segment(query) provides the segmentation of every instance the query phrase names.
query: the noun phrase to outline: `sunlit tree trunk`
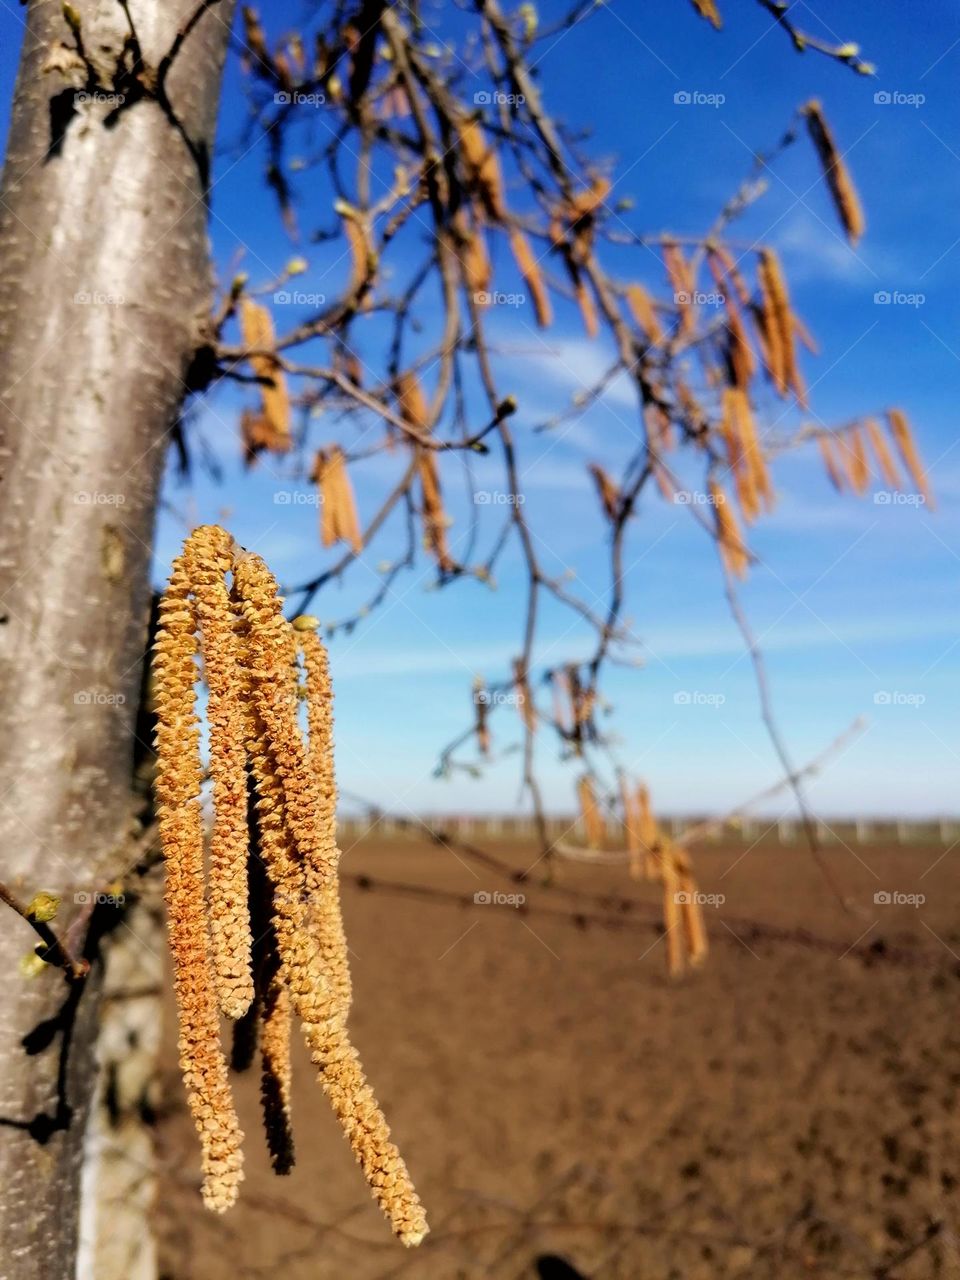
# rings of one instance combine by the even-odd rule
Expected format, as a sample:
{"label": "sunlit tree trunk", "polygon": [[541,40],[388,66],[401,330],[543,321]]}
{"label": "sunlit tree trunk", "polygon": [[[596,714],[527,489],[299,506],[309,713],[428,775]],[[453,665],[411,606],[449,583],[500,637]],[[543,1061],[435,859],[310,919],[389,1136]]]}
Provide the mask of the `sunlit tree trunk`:
{"label": "sunlit tree trunk", "polygon": [[[127,862],[135,720],[146,634],[151,544],[165,446],[187,391],[209,308],[211,283],[206,232],[207,168],[232,5],[179,0],[85,0],[31,0],[0,196],[0,879],[22,899],[42,888],[63,896],[58,929],[82,910],[82,896],[102,892]],[[65,1069],[58,1079],[63,1036],[35,1035],[28,1055],[22,1041],[60,1010],[68,988],[52,969],[29,981],[17,966],[36,941],[26,924],[7,911],[0,932],[0,1267],[5,1280],[63,1279],[75,1275],[85,1124],[96,1082],[95,1051],[102,984],[97,962],[79,1003]],[[139,946],[123,924],[110,936]],[[161,66],[183,30],[168,75]]]}

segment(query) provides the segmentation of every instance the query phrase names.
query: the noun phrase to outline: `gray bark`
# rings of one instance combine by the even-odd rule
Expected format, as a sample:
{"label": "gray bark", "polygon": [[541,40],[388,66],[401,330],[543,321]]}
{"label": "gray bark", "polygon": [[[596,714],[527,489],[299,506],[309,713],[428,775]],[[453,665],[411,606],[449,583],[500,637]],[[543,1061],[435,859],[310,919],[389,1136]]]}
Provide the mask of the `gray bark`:
{"label": "gray bark", "polygon": [[[0,879],[25,900],[40,888],[64,895],[59,927],[77,913],[76,896],[101,891],[122,866],[131,810],[131,769],[137,696],[146,635],[150,558],[157,493],[168,434],[183,401],[187,376],[211,301],[202,151],[211,148],[231,3],[212,4],[184,41],[166,80],[167,107],[116,74],[130,26],[117,0],[73,0],[88,65],[64,48],[74,43],[59,0],[31,0],[0,195]],[[63,1280],[74,1275],[84,1120],[95,1085],[94,1055],[100,987],[97,964],[78,1005],[65,1080],[58,1085],[59,1038],[31,1057],[22,1038],[59,1011],[68,988],[52,969],[31,981],[20,976],[17,963],[36,941],[25,923],[7,912],[0,928],[0,1272],[4,1280]],[[195,0],[130,0],[129,10],[149,78],[196,7]]]}

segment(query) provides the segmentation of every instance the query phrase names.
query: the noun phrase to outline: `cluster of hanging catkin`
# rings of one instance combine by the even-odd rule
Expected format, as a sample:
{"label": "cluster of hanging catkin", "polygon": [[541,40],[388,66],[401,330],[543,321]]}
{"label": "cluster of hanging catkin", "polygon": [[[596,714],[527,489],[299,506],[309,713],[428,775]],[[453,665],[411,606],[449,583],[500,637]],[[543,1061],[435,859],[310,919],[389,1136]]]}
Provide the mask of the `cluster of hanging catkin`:
{"label": "cluster of hanging catkin", "polygon": [[659,826],[653,816],[648,788],[642,782],[632,789],[622,774],[620,783],[625,832],[630,859],[630,873],[633,878],[662,882],[664,925],[668,971],[672,977],[680,976],[688,966],[692,968],[699,966],[707,956],[708,946],[701,903],[688,852],[673,842]]}
{"label": "cluster of hanging catkin", "polygon": [[[255,1036],[258,1021],[268,1146],[278,1173],[290,1168],[290,1030],[298,1021],[325,1091],[379,1205],[406,1245],[418,1244],[427,1232],[424,1211],[348,1036],[350,978],[339,898],[332,749],[332,698],[326,655],[312,619],[285,621],[276,582],[260,557],[243,551],[219,526],[204,526],[193,532],[175,563],[161,603],[154,662],[157,723],[157,813],[166,869],[166,900],[180,1030],[180,1059],[190,1106],[202,1143],[203,1197],[207,1207],[221,1213],[236,1201],[242,1175],[241,1137],[220,1039],[220,1014]],[[213,824],[205,873],[199,728],[195,705],[199,653],[209,691],[209,771],[213,785]],[[297,708],[305,695],[309,733],[304,741]]]}

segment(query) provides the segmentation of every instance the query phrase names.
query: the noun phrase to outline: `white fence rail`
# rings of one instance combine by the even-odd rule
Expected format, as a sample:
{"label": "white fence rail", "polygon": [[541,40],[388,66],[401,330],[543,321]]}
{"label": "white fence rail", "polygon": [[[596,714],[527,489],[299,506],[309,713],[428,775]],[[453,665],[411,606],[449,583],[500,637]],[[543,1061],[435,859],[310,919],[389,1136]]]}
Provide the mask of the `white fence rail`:
{"label": "white fence rail", "polygon": [[[382,838],[422,838],[425,834],[446,833],[465,839],[494,839],[528,840],[536,837],[536,824],[532,818],[506,815],[432,814],[401,816],[377,813],[340,815],[339,826],[342,838],[354,840],[370,835]],[[821,843],[877,844],[941,843],[950,845],[960,839],[960,817],[935,817],[927,819],[869,818],[817,819],[817,835]],[[776,840],[783,844],[791,844],[803,838],[802,824],[796,818],[740,818],[736,827],[728,827],[707,838],[719,840],[738,836],[744,840]],[[550,838],[583,839],[582,821],[574,815],[553,815],[546,821]],[[660,822],[675,836],[692,824],[703,820],[703,815],[661,817]],[[610,822],[607,827],[607,839],[612,845],[622,840],[621,824]]]}

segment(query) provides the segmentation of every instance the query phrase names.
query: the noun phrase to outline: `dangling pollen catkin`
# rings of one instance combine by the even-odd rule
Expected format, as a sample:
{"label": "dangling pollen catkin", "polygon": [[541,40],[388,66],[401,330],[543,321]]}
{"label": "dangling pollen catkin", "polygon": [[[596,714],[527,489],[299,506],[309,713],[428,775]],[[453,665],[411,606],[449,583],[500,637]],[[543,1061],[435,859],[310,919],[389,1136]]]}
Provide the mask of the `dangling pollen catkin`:
{"label": "dangling pollen catkin", "polygon": [[209,954],[204,889],[202,817],[200,807],[201,768],[198,725],[195,713],[196,652],[195,617],[189,601],[192,565],[189,550],[174,562],[170,581],[162,599],[154,654],[157,730],[157,769],[155,787],[159,831],[166,867],[165,895],[179,1027],[179,1056],[190,1109],[201,1140],[204,1204],[219,1213],[235,1203],[242,1178],[242,1135],[236,1115],[219,1038],[219,1014],[215,983]]}
{"label": "dangling pollen catkin", "polygon": [[[350,1041],[346,1025],[350,999],[349,968],[339,898],[332,743],[331,693],[325,651],[316,636],[301,638],[307,675],[309,746],[305,745],[298,719],[297,637],[307,619],[294,628],[284,617],[276,582],[261,559],[238,549],[223,529],[198,529],[177,561],[161,604],[155,663],[157,695],[157,812],[167,872],[166,897],[180,1029],[180,1057],[191,1110],[201,1138],[205,1204],[220,1212],[235,1202],[242,1173],[241,1140],[220,1044],[217,993],[207,934],[233,963],[236,939],[231,858],[211,856],[209,907],[204,892],[199,736],[194,706],[198,647],[203,651],[211,697],[211,767],[214,774],[214,831],[220,852],[234,850],[241,822],[234,800],[238,773],[250,768],[253,802],[246,823],[272,889],[272,928],[266,948],[258,937],[255,1008],[261,1010],[262,1088],[268,1140],[275,1169],[284,1173],[291,1165],[289,1027],[292,1014],[298,1019],[324,1089],[372,1191],[402,1243],[418,1245],[428,1230],[424,1211]],[[249,973],[253,943],[249,944],[243,967]],[[224,584],[232,571],[232,591]]]}

